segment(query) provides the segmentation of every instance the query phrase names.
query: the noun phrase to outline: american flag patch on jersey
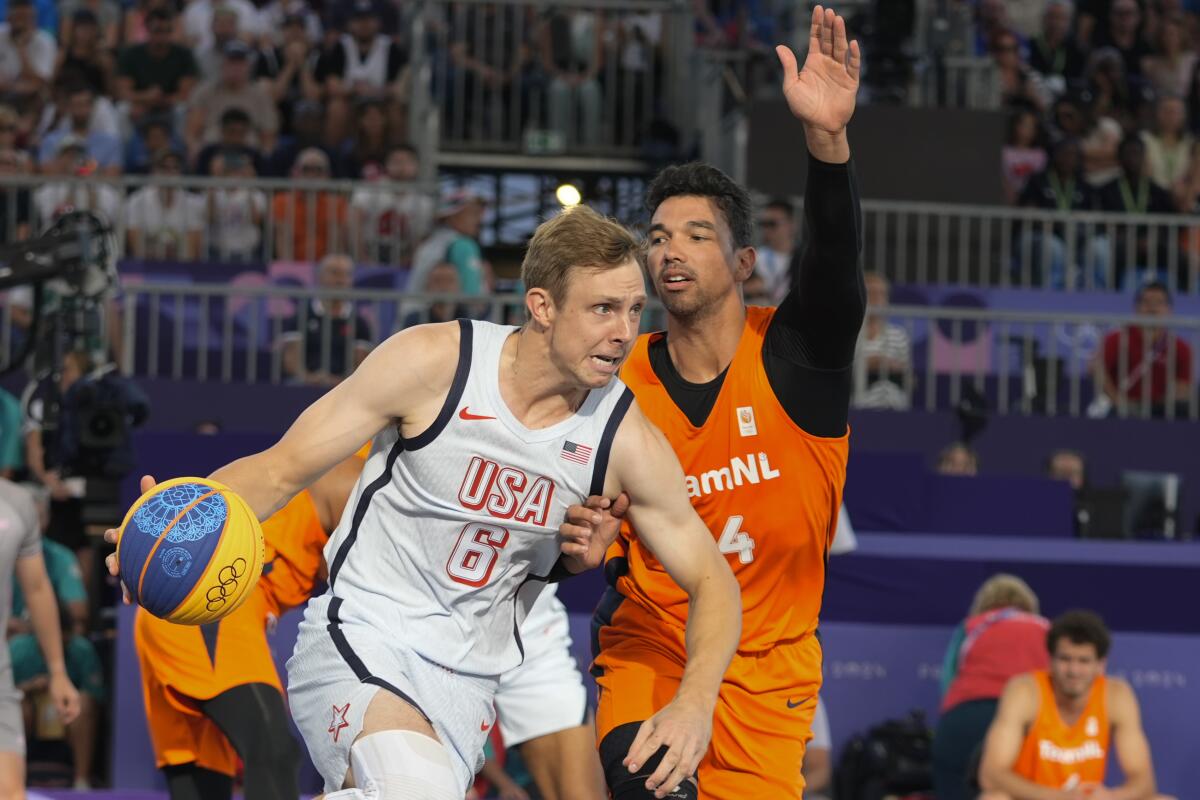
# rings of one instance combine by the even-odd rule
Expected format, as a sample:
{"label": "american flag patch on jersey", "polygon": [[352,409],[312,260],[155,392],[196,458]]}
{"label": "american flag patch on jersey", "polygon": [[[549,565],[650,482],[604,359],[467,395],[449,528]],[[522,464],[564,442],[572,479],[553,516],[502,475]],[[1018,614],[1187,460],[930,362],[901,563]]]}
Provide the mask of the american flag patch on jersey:
{"label": "american flag patch on jersey", "polygon": [[565,441],[560,454],[563,459],[585,465],[589,462],[593,448],[567,440]]}

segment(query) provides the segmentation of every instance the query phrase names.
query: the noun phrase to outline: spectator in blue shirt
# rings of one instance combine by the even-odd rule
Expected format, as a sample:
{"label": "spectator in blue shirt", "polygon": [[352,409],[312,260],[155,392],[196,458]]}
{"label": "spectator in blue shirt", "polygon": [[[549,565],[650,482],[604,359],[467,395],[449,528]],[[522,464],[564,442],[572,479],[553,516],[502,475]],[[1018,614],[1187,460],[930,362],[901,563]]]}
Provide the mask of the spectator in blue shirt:
{"label": "spectator in blue shirt", "polygon": [[67,91],[66,124],[43,137],[38,155],[39,162],[44,164],[55,158],[63,142],[72,139],[79,140],[83,145],[89,161],[95,163],[95,171],[102,175],[119,175],[123,170],[122,144],[119,138],[106,131],[93,127],[92,123],[96,97],[93,88],[85,83],[77,83]]}

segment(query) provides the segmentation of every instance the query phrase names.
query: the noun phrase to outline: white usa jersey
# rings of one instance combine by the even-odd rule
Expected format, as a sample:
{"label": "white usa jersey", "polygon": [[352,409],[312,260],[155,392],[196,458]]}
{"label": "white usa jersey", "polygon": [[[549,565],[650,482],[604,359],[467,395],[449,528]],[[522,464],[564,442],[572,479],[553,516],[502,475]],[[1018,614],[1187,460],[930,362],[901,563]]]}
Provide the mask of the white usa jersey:
{"label": "white usa jersey", "polygon": [[456,671],[475,675],[497,675],[521,664],[523,651],[518,629],[560,556],[558,530],[568,507],[602,491],[612,441],[633,395],[616,377],[605,388],[592,390],[576,414],[546,429],[529,430],[510,413],[498,389],[502,345],[517,328],[460,319],[460,353],[455,378],[436,421],[420,435],[406,440],[393,425],[378,435],[342,519],[324,550],[330,573],[329,631],[337,640],[340,625],[369,625],[380,635],[397,637],[427,660]]}

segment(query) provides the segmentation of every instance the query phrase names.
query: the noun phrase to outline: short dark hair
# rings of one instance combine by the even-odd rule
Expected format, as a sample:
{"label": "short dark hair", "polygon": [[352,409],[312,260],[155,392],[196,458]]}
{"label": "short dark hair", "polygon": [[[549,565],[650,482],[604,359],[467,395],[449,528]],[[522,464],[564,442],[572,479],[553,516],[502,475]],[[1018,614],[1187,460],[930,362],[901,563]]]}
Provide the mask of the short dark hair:
{"label": "short dark hair", "polygon": [[1118,154],[1123,154],[1128,147],[1136,146],[1145,151],[1147,145],[1139,133],[1135,132],[1126,134],[1122,139],[1119,145]]}
{"label": "short dark hair", "polygon": [[723,214],[732,234],[734,246],[738,248],[751,246],[752,240],[752,203],[749,193],[719,169],[700,162],[666,167],[654,178],[647,192],[646,206],[651,216],[665,200],[678,196],[695,196],[709,198],[715,202]]}
{"label": "short dark hair", "polygon": [[794,217],[795,211],[794,205],[789,199],[781,197],[773,197],[765,204],[763,208],[777,210],[782,212],[790,218]]}
{"label": "short dark hair", "polygon": [[162,21],[173,22],[174,16],[169,7],[163,6],[157,6],[147,11],[144,22],[147,24],[157,21]]}
{"label": "short dark hair", "polygon": [[1143,299],[1145,294],[1150,291],[1157,291],[1161,292],[1165,295],[1168,305],[1173,304],[1173,299],[1171,291],[1165,283],[1159,280],[1152,280],[1144,283],[1138,288],[1135,297],[1135,303],[1140,303]]}
{"label": "short dark hair", "polygon": [[251,125],[251,117],[245,110],[239,107],[231,107],[222,113],[220,117],[220,125],[224,126],[228,124],[239,123]]}
{"label": "short dark hair", "polygon": [[1105,659],[1111,646],[1111,636],[1102,618],[1094,612],[1086,610],[1072,610],[1062,614],[1053,621],[1048,631],[1046,640],[1048,653],[1053,657],[1058,642],[1064,638],[1077,645],[1092,644],[1099,659]]}

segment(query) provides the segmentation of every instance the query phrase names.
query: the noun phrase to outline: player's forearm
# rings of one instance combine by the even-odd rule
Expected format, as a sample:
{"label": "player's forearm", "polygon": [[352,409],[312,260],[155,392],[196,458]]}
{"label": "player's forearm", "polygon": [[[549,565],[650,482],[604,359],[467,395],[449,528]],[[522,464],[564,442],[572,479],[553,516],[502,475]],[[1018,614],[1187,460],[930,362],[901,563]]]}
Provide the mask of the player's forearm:
{"label": "player's forearm", "polygon": [[1127,777],[1126,783],[1121,786],[1111,790],[1112,800],[1151,800],[1156,794],[1156,784],[1152,774],[1147,772]]}
{"label": "player's forearm", "polygon": [[30,625],[43,655],[51,676],[66,674],[58,607],[53,591],[48,581],[42,581],[40,586],[26,592],[29,613]]}
{"label": "player's forearm", "polygon": [[1065,795],[1059,790],[1047,787],[1040,786],[1017,775],[1010,770],[997,770],[986,775],[982,783],[985,790],[1000,792],[1007,795],[1013,800],[1063,800]]}
{"label": "player's forearm", "polygon": [[268,450],[235,461],[213,472],[209,478],[227,486],[239,495],[247,504],[260,522],[265,520],[281,508],[307,484],[289,480],[274,467]]}
{"label": "player's forearm", "polygon": [[691,591],[686,632],[687,662],[677,696],[693,699],[711,706],[715,704],[720,685],[740,639],[742,606],[738,584],[726,565],[721,563],[719,570],[714,570]]}

